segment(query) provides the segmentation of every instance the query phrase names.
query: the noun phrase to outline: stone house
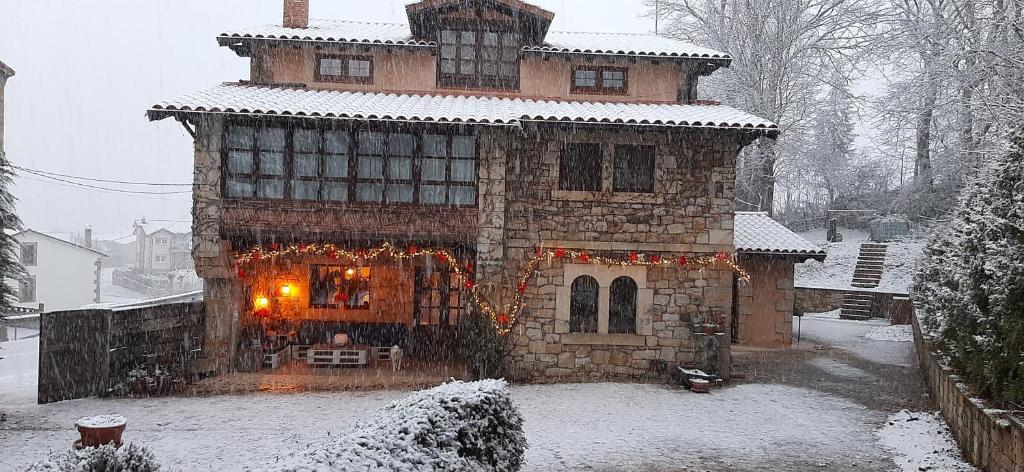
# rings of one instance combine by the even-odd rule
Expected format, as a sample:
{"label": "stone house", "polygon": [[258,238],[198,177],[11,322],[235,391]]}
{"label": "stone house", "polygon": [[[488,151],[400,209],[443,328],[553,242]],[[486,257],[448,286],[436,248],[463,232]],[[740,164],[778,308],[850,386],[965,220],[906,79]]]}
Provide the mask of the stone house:
{"label": "stone house", "polygon": [[499,330],[513,337],[513,373],[526,379],[636,377],[662,365],[698,363],[710,355],[695,324],[728,333],[738,267],[732,257],[735,160],[740,149],[760,137],[775,138],[778,126],[743,111],[696,99],[699,80],[731,62],[727,54],[655,35],[548,32],[554,14],[519,0],[427,0],[407,5],[408,25],[308,19],[307,1],[284,0],[284,24],[229,31],[218,36],[219,44],[252,61],[249,78],[160,102],[148,111],[151,120],[175,118],[195,137],[193,257],[206,288],[205,370],[230,371],[242,345],[230,339],[264,317],[285,319],[298,344],[322,343],[333,332],[361,333],[367,343],[412,343],[418,339],[447,346],[471,300],[483,304]]}

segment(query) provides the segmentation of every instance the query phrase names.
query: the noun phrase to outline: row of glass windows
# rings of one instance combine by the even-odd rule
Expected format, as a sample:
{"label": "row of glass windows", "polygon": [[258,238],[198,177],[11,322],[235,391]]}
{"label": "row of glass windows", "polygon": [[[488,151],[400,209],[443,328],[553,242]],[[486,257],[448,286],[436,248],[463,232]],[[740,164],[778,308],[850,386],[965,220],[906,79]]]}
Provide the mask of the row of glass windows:
{"label": "row of glass windows", "polygon": [[[587,275],[578,276],[572,283],[570,290],[570,332],[587,333],[598,333],[598,304],[599,288],[598,281],[592,277]],[[610,287],[609,294],[608,333],[636,333],[636,319],[638,287],[635,281],[627,275],[614,279]]]}
{"label": "row of glass windows", "polygon": [[316,129],[273,127],[229,126],[226,135],[225,195],[230,198],[253,198],[332,201],[336,202],[405,203],[471,205],[476,203],[476,145],[474,136],[425,133]]}
{"label": "row of glass windows", "polygon": [[[559,186],[560,190],[577,191],[601,191],[603,178],[603,159],[604,153],[601,143],[567,143],[563,149],[560,163]],[[613,184],[612,190],[616,192],[649,193],[654,192],[655,146],[647,145],[615,145],[614,154]]]}

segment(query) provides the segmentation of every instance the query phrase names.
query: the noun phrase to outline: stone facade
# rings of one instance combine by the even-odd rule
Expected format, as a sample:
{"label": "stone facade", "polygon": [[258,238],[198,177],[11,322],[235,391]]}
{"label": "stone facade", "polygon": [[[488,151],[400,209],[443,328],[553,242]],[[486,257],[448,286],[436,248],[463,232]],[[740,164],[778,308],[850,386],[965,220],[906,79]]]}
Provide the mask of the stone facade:
{"label": "stone facade", "polygon": [[[494,267],[482,281],[508,302],[516,281],[537,247],[585,250],[592,254],[623,258],[632,252],[669,258],[706,256],[719,251],[732,252],[734,161],[745,137],[733,133],[686,130],[641,131],[634,128],[580,128],[540,127],[526,131],[526,136],[495,136],[482,140],[501,144],[500,149],[488,154],[495,177],[502,172],[496,165],[504,160],[504,184],[481,188],[481,237],[478,245],[479,265]],[[515,346],[511,359],[516,376],[536,380],[575,378],[641,377],[652,370],[652,359],[672,364],[702,364],[706,355],[691,334],[693,321],[730,318],[733,276],[729,270],[688,270],[678,267],[629,267],[570,264],[555,260],[543,265],[526,290],[527,309],[513,331]],[[565,142],[602,143],[603,190],[595,192],[559,191],[559,163]],[[621,193],[612,191],[615,144],[656,146],[654,193]],[[589,274],[601,283],[598,333],[570,333],[566,298],[574,276]],[[638,284],[637,325],[634,334],[607,334],[607,281],[617,276],[630,276]],[[499,214],[488,201],[504,207],[504,215]],[[504,192],[503,200],[494,192]]]}
{"label": "stone facade", "polygon": [[843,291],[837,290],[797,287],[795,291],[794,310],[800,313],[821,313],[840,309],[843,301]]}

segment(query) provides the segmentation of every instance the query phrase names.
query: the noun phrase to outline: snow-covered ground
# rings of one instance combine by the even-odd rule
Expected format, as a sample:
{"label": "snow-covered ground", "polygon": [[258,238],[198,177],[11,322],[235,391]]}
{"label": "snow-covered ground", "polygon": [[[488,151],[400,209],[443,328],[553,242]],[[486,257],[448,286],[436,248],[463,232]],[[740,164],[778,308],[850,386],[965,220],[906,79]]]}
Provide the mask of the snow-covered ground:
{"label": "snow-covered ground", "polygon": [[865,334],[865,338],[877,341],[913,342],[913,333],[910,325],[895,325],[876,328]]}
{"label": "snow-covered ground", "polygon": [[112,280],[113,270],[122,268],[102,268],[101,275],[100,302],[106,304],[115,304],[132,303],[148,299],[154,297],[119,286],[114,285]]}
{"label": "snow-covered ground", "polygon": [[[34,403],[37,395],[38,360],[38,337],[34,337],[0,343],[0,412],[4,411],[4,405],[20,405]],[[3,438],[3,423],[0,423],[0,438]]]}
{"label": "snow-covered ground", "polygon": [[895,461],[902,471],[911,472],[924,471],[962,472],[977,470],[961,458],[960,452],[944,419],[938,413],[924,412],[909,412],[904,410],[891,415],[882,429],[877,432],[880,444],[895,455]]}
{"label": "snow-covered ground", "polygon": [[[868,233],[863,231],[841,228],[844,239],[841,243],[825,243],[825,233],[822,228],[799,234],[804,238],[821,246],[826,250],[827,256],[824,262],[810,260],[795,266],[795,287],[833,289],[844,290],[848,289],[863,290],[850,286],[858,255],[860,244],[868,240]],[[913,269],[924,248],[925,242],[916,238],[889,242],[882,276],[879,287],[871,290],[881,292],[907,294],[912,283]]]}
{"label": "snow-covered ground", "polygon": [[827,317],[822,317],[809,314],[794,322],[794,336],[799,335],[801,344],[814,343],[827,344],[847,351],[856,356],[879,364],[909,366],[917,363],[912,344],[872,339],[866,336],[877,329],[885,329],[890,326],[887,320],[875,319],[867,321],[856,321]]}

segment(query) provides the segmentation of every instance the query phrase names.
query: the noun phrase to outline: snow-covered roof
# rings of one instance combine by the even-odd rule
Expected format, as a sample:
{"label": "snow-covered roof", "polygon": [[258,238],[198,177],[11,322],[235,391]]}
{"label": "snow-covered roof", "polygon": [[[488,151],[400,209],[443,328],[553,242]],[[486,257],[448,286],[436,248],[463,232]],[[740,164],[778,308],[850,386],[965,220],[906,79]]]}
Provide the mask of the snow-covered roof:
{"label": "snow-covered roof", "polygon": [[782,255],[803,255],[823,259],[827,253],[821,248],[795,233],[773,219],[765,212],[739,212],[735,214],[734,225],[734,244],[738,252],[775,254]]}
{"label": "snow-covered roof", "polygon": [[49,240],[63,244],[104,257],[109,257],[106,253],[74,243],[53,235],[30,229],[26,229],[13,235],[16,240],[21,240],[20,236],[30,233],[37,235]]}
{"label": "snow-covered roof", "polygon": [[690,104],[555,101],[514,98],[438,95],[394,94],[314,90],[295,88],[278,88],[237,84],[226,84],[161,102],[153,106],[148,115],[154,120],[177,114],[208,113],[317,117],[345,119],[517,125],[525,121],[604,123],[682,127],[747,129],[773,133],[779,130],[774,123],[729,106]]}
{"label": "snow-covered roof", "polygon": [[[394,23],[379,23],[339,20],[310,19],[308,28],[289,28],[279,25],[268,25],[225,31],[218,36],[219,44],[230,45],[242,40],[265,40],[375,44],[414,47],[436,47],[436,42],[418,40],[413,37],[408,24]],[[651,34],[594,33],[576,32],[553,32],[548,32],[544,45],[524,47],[524,51],[538,51],[554,53],[581,53],[601,55],[618,55],[699,58],[729,60],[728,54],[689,43]]]}

